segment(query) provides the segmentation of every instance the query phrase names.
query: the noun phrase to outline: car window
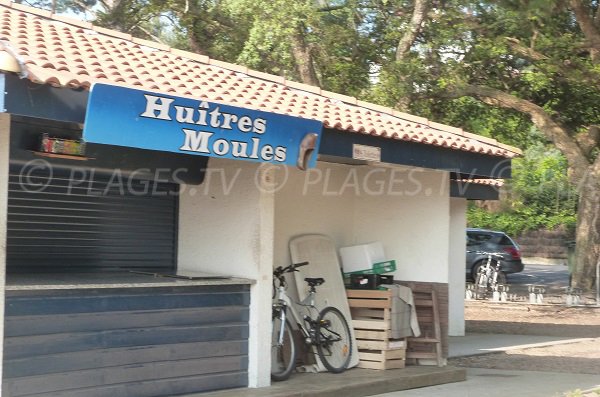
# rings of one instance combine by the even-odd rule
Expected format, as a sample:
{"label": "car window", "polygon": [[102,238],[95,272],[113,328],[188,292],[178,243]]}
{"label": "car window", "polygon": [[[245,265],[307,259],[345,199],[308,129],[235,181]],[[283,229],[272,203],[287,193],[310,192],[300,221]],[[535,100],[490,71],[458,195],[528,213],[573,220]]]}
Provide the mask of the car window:
{"label": "car window", "polygon": [[508,237],[509,236],[503,235],[499,243],[501,245],[508,245],[512,246],[513,245],[513,241]]}
{"label": "car window", "polygon": [[493,236],[489,234],[468,232],[467,235],[467,244],[468,246],[479,245],[484,243],[490,240]]}

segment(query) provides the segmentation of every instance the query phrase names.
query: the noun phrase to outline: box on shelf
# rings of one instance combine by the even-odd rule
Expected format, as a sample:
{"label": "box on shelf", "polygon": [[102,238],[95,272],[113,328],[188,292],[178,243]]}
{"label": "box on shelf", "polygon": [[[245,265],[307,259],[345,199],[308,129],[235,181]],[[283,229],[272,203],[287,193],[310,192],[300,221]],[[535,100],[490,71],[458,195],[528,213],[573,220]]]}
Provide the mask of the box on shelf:
{"label": "box on shelf", "polygon": [[340,255],[344,273],[348,273],[371,268],[372,264],[384,261],[385,256],[382,242],[372,242],[372,243],[340,248]]}
{"label": "box on shelf", "polygon": [[349,283],[351,289],[377,289],[380,285],[385,284],[393,284],[393,275],[369,274],[351,274],[350,277],[350,285]]}
{"label": "box on shelf", "polygon": [[[361,288],[359,287],[353,287],[351,277],[354,275],[381,275],[387,273],[394,272],[396,269],[396,264],[395,260],[388,260],[390,261],[381,262],[373,264],[371,268],[368,268],[352,272],[346,272],[343,274],[344,278],[344,282],[347,288]],[[391,281],[378,279],[377,280],[382,280],[378,284],[376,280],[375,283],[378,285],[382,284],[391,283],[393,282],[393,276]]]}
{"label": "box on shelf", "polygon": [[350,272],[344,272],[344,276],[349,276],[352,274],[381,274],[393,272],[396,270],[396,264],[395,260],[390,260],[382,262],[373,263],[371,267],[358,270]]}

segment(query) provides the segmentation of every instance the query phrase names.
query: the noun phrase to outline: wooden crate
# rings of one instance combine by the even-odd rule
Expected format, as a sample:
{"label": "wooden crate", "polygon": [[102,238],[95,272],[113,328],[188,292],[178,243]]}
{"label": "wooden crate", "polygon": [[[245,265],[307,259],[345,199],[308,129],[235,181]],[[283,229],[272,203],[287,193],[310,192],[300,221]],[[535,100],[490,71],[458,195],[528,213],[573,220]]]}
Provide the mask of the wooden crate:
{"label": "wooden crate", "polygon": [[391,339],[391,292],[386,290],[347,290],[347,295],[352,317],[352,324],[359,353],[359,368],[380,369],[405,368],[405,353],[407,344],[405,339]]}
{"label": "wooden crate", "polygon": [[385,350],[375,350],[359,349],[359,368],[377,369],[379,370],[405,368],[406,351],[403,347],[399,349]]}

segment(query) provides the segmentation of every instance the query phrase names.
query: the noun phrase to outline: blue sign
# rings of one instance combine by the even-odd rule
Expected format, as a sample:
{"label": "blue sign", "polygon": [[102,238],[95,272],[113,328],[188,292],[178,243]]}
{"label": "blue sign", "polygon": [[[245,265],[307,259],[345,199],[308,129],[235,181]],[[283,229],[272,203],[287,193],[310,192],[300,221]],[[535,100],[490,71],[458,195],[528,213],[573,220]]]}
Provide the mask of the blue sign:
{"label": "blue sign", "polygon": [[292,165],[304,169],[316,166],[316,160],[323,124],[318,121],[242,108],[110,85],[96,83],[92,87],[88,103],[83,135],[85,141],[95,143],[223,158]]}

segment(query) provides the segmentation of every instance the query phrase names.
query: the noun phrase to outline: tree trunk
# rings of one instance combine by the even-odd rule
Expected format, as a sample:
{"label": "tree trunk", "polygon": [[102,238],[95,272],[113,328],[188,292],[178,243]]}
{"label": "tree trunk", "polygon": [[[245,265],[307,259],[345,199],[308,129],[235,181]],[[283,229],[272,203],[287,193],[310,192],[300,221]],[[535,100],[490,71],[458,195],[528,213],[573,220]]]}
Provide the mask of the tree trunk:
{"label": "tree trunk", "polygon": [[292,51],[300,78],[302,83],[319,87],[320,84],[314,68],[312,56],[310,52],[310,49],[305,42],[301,27],[297,27],[297,32],[291,37]]}
{"label": "tree trunk", "polygon": [[587,44],[590,49],[590,59],[595,64],[600,64],[600,31],[596,25],[596,22],[593,15],[590,14],[590,10],[584,6],[581,0],[570,0],[570,6],[574,13],[578,23],[588,42]]}
{"label": "tree trunk", "polygon": [[197,20],[192,23],[190,31],[188,35],[188,44],[190,48],[191,52],[193,52],[202,55],[206,55],[205,50],[201,43],[202,43],[202,37],[199,37],[197,30],[201,28],[199,26],[203,21]]}
{"label": "tree trunk", "polygon": [[588,291],[593,289],[596,275],[595,268],[600,258],[600,156],[598,156],[594,164],[589,167],[588,171],[582,180],[579,186],[579,198],[577,218],[575,265],[573,269],[572,280],[572,287],[579,288]]}
{"label": "tree trunk", "polygon": [[[413,12],[408,27],[400,39],[396,48],[396,52],[395,56],[396,62],[402,62],[410,50],[421,31],[429,6],[429,0],[416,0],[414,6]],[[398,109],[402,111],[407,111],[410,104],[410,99],[404,95],[403,97],[399,99],[395,106]],[[399,76],[400,79],[404,84],[406,80],[404,76]]]}
{"label": "tree trunk", "polygon": [[415,3],[413,13],[408,27],[399,41],[396,51],[396,61],[402,61],[404,57],[408,52],[414,43],[421,30],[425,17],[429,8],[429,0],[416,0]]}

